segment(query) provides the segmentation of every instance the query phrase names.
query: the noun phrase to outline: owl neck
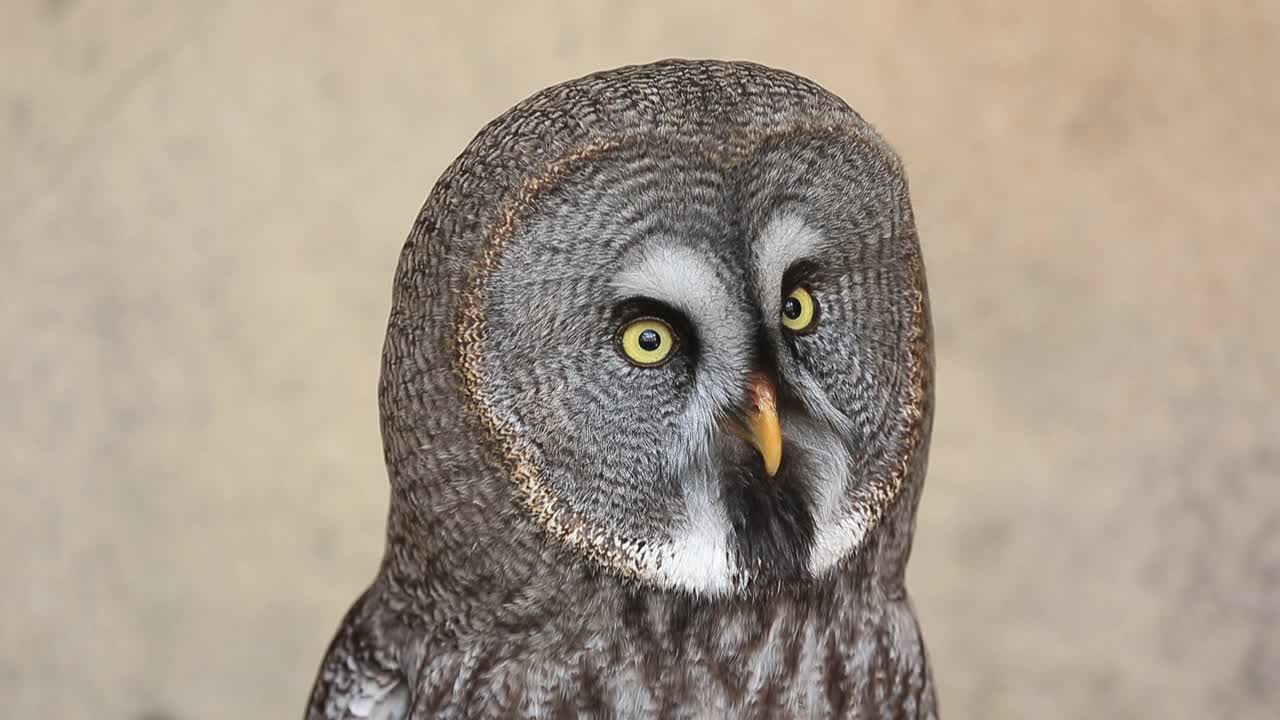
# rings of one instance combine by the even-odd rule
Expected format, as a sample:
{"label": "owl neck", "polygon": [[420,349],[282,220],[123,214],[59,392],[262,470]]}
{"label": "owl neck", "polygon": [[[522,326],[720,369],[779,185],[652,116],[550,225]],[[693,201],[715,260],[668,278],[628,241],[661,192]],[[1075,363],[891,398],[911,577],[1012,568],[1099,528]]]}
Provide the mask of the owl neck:
{"label": "owl neck", "polygon": [[383,609],[375,621],[387,637],[399,638],[396,654],[405,677],[417,678],[414,692],[429,717],[464,710],[477,698],[488,698],[513,716],[568,701],[579,703],[567,713],[630,716],[677,716],[695,697],[701,707],[720,708],[726,716],[747,717],[762,707],[798,707],[810,716],[928,717],[934,702],[928,666],[916,621],[897,573],[906,560],[896,557],[897,536],[879,532],[862,551],[829,577],[795,586],[763,589],[741,596],[710,598],[644,588],[556,556],[556,546],[544,542],[525,546],[515,535],[508,537],[524,555],[504,545],[505,563],[461,537],[452,549],[463,554],[450,559],[425,557],[421,543],[392,544],[369,606]]}
{"label": "owl neck", "polygon": [[459,506],[451,513],[440,513],[435,501],[424,507],[417,483],[393,482],[392,508],[388,524],[388,543],[379,583],[414,624],[414,633],[438,634],[430,619],[466,614],[473,631],[486,634],[503,625],[536,629],[578,624],[588,608],[597,608],[606,614],[621,606],[644,609],[643,613],[709,619],[731,613],[739,623],[762,622],[782,614],[828,622],[851,613],[876,613],[881,607],[905,600],[904,575],[911,548],[919,483],[909,483],[862,546],[823,577],[791,586],[755,588],[744,594],[710,599],[648,588],[600,570],[544,535],[508,498],[500,495]]}

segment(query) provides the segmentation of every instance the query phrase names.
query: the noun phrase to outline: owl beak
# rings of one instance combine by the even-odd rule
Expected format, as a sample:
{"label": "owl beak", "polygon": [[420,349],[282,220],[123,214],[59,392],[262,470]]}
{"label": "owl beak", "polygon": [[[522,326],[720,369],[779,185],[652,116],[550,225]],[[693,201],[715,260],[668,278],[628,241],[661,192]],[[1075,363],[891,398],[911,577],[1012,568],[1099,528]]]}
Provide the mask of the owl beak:
{"label": "owl beak", "polygon": [[757,372],[752,374],[748,386],[748,403],[746,421],[747,440],[757,449],[763,458],[765,473],[772,478],[779,468],[782,457],[782,435],[777,410],[777,395],[774,383],[765,373]]}

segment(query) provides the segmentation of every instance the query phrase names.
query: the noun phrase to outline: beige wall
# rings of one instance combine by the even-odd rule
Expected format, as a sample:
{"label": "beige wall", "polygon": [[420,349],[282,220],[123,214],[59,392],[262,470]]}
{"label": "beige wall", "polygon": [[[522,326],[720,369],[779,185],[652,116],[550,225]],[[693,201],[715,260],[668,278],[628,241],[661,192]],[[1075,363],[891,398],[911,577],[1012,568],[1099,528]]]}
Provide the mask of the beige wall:
{"label": "beige wall", "polygon": [[1280,195],[1280,7],[1276,3],[1110,2],[971,2],[855,3],[704,2],[471,4],[470,10],[426,10],[436,4],[84,2],[7,0],[0,11],[0,691],[5,717],[110,718],[298,717],[315,666],[342,611],[374,573],[387,497],[376,424],[375,378],[391,277],[400,244],[433,181],[483,123],[535,89],[594,69],[669,56],[748,58],[805,73],[845,97],[898,145],[910,171],[930,275],[939,343],[939,418],[911,576],[949,718],[1266,717],[1280,705]]}

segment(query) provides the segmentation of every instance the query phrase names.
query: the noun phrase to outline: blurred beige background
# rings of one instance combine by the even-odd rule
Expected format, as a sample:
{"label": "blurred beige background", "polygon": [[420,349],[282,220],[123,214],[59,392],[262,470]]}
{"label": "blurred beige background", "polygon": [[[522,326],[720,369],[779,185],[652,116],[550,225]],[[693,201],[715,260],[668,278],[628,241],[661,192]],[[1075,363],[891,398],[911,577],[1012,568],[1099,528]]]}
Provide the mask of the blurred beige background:
{"label": "blurred beige background", "polygon": [[484,122],[540,87],[597,69],[672,56],[747,58],[804,73],[845,97],[897,145],[909,168],[929,268],[939,343],[939,416],[911,577],[948,718],[1274,718],[1280,703],[1280,349],[1280,4],[1191,2],[871,3],[616,2],[404,4],[7,0],[0,11],[0,635],[0,695],[6,717],[173,719],[298,717],[316,665],[340,616],[376,570],[387,495],[376,422],[375,382],[393,269],[401,243],[433,181]]}

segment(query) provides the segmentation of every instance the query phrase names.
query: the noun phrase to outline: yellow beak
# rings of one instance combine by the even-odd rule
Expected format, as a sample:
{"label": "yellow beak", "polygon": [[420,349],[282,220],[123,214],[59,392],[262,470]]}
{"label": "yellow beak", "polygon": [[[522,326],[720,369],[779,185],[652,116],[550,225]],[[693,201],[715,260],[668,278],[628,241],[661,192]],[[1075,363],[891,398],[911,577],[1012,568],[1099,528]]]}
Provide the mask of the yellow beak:
{"label": "yellow beak", "polygon": [[767,375],[758,372],[753,374],[749,382],[746,422],[748,435],[746,439],[754,445],[763,458],[765,472],[770,477],[775,475],[780,465],[782,457],[782,435],[777,410],[776,387]]}

